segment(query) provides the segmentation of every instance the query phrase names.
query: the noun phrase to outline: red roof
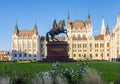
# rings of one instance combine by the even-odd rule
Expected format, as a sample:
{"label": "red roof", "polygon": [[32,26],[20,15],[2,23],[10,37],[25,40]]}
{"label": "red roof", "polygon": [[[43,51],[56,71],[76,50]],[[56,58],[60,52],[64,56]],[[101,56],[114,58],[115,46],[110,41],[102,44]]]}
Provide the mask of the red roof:
{"label": "red roof", "polygon": [[80,21],[75,21],[73,24],[73,28],[80,28],[83,29],[81,28],[86,28],[86,26],[84,22]]}
{"label": "red roof", "polygon": [[104,35],[99,35],[94,37],[96,41],[97,40],[104,40]]}

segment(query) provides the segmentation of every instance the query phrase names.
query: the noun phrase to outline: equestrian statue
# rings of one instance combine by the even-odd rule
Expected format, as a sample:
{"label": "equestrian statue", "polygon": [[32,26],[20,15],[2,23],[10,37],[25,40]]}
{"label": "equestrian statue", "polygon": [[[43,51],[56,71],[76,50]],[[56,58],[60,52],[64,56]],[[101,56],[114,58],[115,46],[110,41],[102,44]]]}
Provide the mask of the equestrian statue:
{"label": "equestrian statue", "polygon": [[57,40],[58,41],[57,37],[56,39],[55,36],[56,35],[57,35],[61,33],[65,33],[67,36],[67,32],[65,28],[64,30],[65,22],[64,20],[60,20],[58,24],[57,25],[56,18],[53,22],[53,26],[51,30],[50,31],[46,33],[46,41],[49,42],[49,34],[51,37],[52,42],[53,41]]}

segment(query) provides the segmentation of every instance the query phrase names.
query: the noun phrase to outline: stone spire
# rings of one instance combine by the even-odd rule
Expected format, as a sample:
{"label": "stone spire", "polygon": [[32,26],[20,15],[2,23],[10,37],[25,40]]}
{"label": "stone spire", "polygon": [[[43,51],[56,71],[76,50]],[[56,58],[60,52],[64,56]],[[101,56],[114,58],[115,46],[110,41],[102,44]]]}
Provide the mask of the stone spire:
{"label": "stone spire", "polygon": [[109,28],[107,23],[107,25],[105,35],[110,35],[110,33]]}
{"label": "stone spire", "polygon": [[37,29],[37,25],[35,20],[34,27],[34,29]]}
{"label": "stone spire", "polygon": [[90,12],[88,12],[88,24],[91,24],[90,16]]}
{"label": "stone spire", "polygon": [[70,15],[68,11],[68,18],[67,25],[70,25]]}
{"label": "stone spire", "polygon": [[117,18],[117,24],[120,24],[120,11]]}
{"label": "stone spire", "polygon": [[37,27],[37,25],[35,21],[34,28],[34,33],[37,34],[38,34]]}
{"label": "stone spire", "polygon": [[14,31],[14,35],[15,33],[17,35],[19,31],[18,28],[17,21],[16,23]]}
{"label": "stone spire", "polygon": [[104,18],[102,18],[102,22],[101,29],[101,35],[104,35],[105,33],[105,29]]}

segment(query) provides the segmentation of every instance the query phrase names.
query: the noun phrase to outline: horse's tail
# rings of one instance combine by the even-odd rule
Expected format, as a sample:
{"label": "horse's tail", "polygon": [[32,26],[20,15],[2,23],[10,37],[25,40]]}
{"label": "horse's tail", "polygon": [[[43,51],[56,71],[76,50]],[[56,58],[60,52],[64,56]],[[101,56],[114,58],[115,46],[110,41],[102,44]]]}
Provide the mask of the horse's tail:
{"label": "horse's tail", "polygon": [[49,42],[49,32],[47,32],[46,35],[46,41]]}

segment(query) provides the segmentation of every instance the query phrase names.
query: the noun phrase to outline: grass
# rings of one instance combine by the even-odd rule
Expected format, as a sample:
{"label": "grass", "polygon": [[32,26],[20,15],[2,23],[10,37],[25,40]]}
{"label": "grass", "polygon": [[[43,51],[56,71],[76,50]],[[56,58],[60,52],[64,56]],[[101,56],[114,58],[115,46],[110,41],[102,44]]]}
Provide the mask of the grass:
{"label": "grass", "polygon": [[[17,72],[17,73],[21,74],[25,74],[34,73],[42,72],[46,71],[51,70],[53,69],[52,64],[54,63],[19,63],[5,62],[1,62],[0,65],[0,73],[1,73],[8,70],[8,73],[11,74],[12,74],[12,72],[16,70]],[[115,80],[117,78],[118,74],[118,68],[120,68],[120,62],[88,62],[88,66],[95,69],[100,72],[102,73],[102,77],[105,81],[106,83],[110,83],[110,82]],[[62,63],[62,66],[65,68],[69,68],[78,69],[79,67],[77,66],[78,62],[65,62],[67,63]]]}
{"label": "grass", "polygon": [[6,69],[10,69],[9,68],[13,70],[17,70],[17,73],[18,71],[21,75],[21,73],[25,74],[30,73],[36,73],[46,71],[53,69],[52,64],[53,63],[17,63],[7,62],[3,62],[1,63],[0,64],[0,72],[3,72],[5,68]]}
{"label": "grass", "polygon": [[94,68],[99,71],[102,72],[102,76],[106,82],[110,82],[115,80],[118,76],[118,72],[120,65],[120,63],[112,62],[93,62],[89,64],[89,66]]}

